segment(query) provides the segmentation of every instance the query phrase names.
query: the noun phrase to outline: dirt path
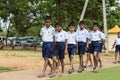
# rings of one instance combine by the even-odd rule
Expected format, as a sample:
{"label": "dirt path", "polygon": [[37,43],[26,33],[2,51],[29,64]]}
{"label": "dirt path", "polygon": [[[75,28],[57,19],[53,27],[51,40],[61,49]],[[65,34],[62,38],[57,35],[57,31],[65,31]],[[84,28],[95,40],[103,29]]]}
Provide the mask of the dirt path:
{"label": "dirt path", "polygon": [[[44,80],[49,79],[49,78],[48,74],[47,77],[43,78],[37,78],[37,75],[41,73],[40,72],[42,68],[38,68],[34,69],[30,69],[28,70],[18,71],[12,72],[0,73],[0,80]],[[115,66],[119,66],[120,64],[114,64],[113,65],[112,60],[104,60],[103,63],[104,67],[103,65],[103,68],[107,68]],[[67,65],[65,67],[65,72],[67,76],[68,74],[67,73],[67,69],[70,67]],[[84,71],[91,71],[92,69],[93,68],[88,68]],[[78,68],[78,64],[75,64],[76,70],[76,72]],[[46,74],[50,71],[49,70],[48,68]]]}

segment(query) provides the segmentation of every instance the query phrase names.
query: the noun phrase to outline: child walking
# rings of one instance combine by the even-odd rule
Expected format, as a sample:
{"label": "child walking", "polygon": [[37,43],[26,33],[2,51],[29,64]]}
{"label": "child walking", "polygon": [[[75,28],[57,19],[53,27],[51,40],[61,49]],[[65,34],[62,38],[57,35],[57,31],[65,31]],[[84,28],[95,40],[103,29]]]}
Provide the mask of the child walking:
{"label": "child walking", "polygon": [[99,30],[98,32],[98,23],[94,23],[93,26],[93,31],[90,32],[90,38],[91,42],[90,49],[90,53],[94,54],[93,55],[94,66],[93,71],[93,72],[97,72],[98,71],[98,67],[99,53],[99,45],[100,47],[99,41],[101,41],[103,39],[101,34]]}
{"label": "child walking", "polygon": [[[93,67],[93,64],[90,52],[89,50],[90,50],[88,46],[87,52],[86,50],[87,56],[84,68],[91,67]],[[87,29],[90,34],[91,30],[91,29],[89,28]],[[90,60],[90,65],[88,67],[88,63]],[[89,47],[91,43],[91,42],[90,40],[89,43]]]}
{"label": "child walking", "polygon": [[73,73],[74,71],[74,65],[73,67],[74,63],[74,57],[75,51],[77,53],[78,52],[78,48],[77,37],[76,32],[74,32],[75,28],[75,24],[72,22],[70,23],[69,23],[68,27],[69,31],[67,33],[67,38],[68,48],[68,52],[70,63],[70,70],[69,68],[68,73]]}
{"label": "child walking", "polygon": [[77,30],[77,34],[78,48],[79,61],[80,63],[79,64],[79,68],[78,72],[81,73],[83,70],[84,72],[83,59],[83,55],[85,54],[85,50],[89,47],[88,41],[89,43],[89,33],[85,28],[85,22],[84,21],[80,21],[79,24],[79,29]]}
{"label": "child walking", "polygon": [[51,75],[50,76],[50,77],[54,77],[56,75],[55,71],[57,66],[56,62],[59,61],[61,65],[61,72],[60,76],[63,76],[64,74],[64,60],[65,54],[67,51],[67,41],[66,32],[62,30],[62,24],[58,23],[55,24],[56,30],[55,37],[54,42],[55,40],[54,44],[54,48],[53,61],[53,65],[54,63],[53,69],[54,73]]}
{"label": "child walking", "polygon": [[42,37],[43,42],[42,47],[42,56],[44,59],[44,64],[43,69],[41,75],[38,75],[38,79],[39,78],[45,77],[45,72],[48,64],[50,66],[51,70],[50,74],[51,74],[53,69],[51,64],[50,60],[52,57],[53,43],[53,38],[55,30],[51,25],[52,20],[50,16],[46,16],[45,19],[45,25],[41,30],[40,34]]}
{"label": "child walking", "polygon": [[[115,59],[114,63],[116,64],[118,59],[118,63],[120,63],[120,33],[119,31],[117,35],[119,36],[115,39],[115,41],[113,45],[113,49],[115,46]],[[119,54],[119,58],[117,58],[118,56]]]}
{"label": "child walking", "polygon": [[103,65],[102,64],[101,56],[100,58],[100,54],[102,51],[104,46],[104,50],[106,50],[105,45],[105,34],[102,32],[103,28],[102,26],[99,26],[98,29],[100,32],[103,39],[104,40],[99,41],[100,44],[99,49],[99,55],[98,53],[99,57],[100,69]]}

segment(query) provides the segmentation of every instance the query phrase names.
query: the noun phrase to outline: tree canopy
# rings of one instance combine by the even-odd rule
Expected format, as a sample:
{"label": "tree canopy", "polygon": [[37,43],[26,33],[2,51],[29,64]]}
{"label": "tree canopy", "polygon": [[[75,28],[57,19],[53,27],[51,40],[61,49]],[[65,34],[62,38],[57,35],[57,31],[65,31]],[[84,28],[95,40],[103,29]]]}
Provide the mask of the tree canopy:
{"label": "tree canopy", "polygon": [[[49,15],[48,14],[52,16],[53,23],[51,24],[54,25],[56,21],[57,22],[60,22],[64,24],[64,29],[68,28],[67,27],[67,25],[70,21],[74,21],[77,24],[79,20],[81,14],[85,1],[86,0],[0,0],[0,16],[4,22],[10,21],[9,30],[10,28],[9,32],[10,32],[8,36],[27,36],[25,35],[39,36],[39,32],[40,28],[44,25],[44,19],[43,19],[45,15]],[[102,0],[89,0],[88,6],[86,11],[85,16],[86,25],[89,27],[91,27],[92,23],[95,22],[99,22],[102,26],[103,22],[102,4]],[[120,7],[119,3],[115,0],[106,0],[107,12],[108,29],[112,27],[116,24],[120,25]]]}

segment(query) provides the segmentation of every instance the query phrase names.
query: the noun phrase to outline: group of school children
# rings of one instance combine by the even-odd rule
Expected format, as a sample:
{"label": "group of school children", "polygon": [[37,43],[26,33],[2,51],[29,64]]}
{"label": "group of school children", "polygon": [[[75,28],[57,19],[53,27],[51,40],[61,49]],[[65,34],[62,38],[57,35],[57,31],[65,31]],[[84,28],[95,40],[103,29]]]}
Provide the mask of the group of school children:
{"label": "group of school children", "polygon": [[[83,72],[86,67],[94,67],[93,68],[93,72],[98,72],[99,67],[101,67],[103,66],[100,57],[100,53],[102,52],[103,44],[105,50],[105,44],[104,46],[105,40],[105,36],[103,32],[102,31],[102,27],[97,24],[99,23],[94,23],[92,28],[93,28],[92,30],[88,29],[88,31],[85,27],[85,23],[84,21],[80,21],[79,23],[79,27],[75,33],[75,24],[72,22],[71,21],[68,25],[68,32],[65,31],[61,28],[63,27],[61,23],[56,23],[54,27],[51,26],[51,23],[52,21],[50,16],[46,16],[45,21],[45,26],[41,29],[40,34],[42,37],[43,44],[42,45],[42,55],[44,59],[44,64],[42,72],[40,75],[38,75],[39,78],[44,77],[46,76],[45,72],[48,65],[51,69],[50,74],[49,72],[50,77],[55,77],[59,72],[59,66],[61,66],[61,71],[59,76],[64,76],[64,64],[65,66],[64,62],[65,54],[69,53],[68,54],[70,62],[70,69],[68,69],[68,73],[72,73],[75,71],[74,62],[74,58],[75,52],[79,57],[79,67],[77,72],[79,73]],[[83,62],[83,57],[85,54],[86,52],[87,54],[87,58],[84,66]],[[114,44],[113,47],[118,44],[120,45],[120,39],[116,39]],[[116,52],[120,51],[120,46],[118,46]],[[92,63],[91,54],[93,55],[93,61]],[[88,66],[88,61],[90,61],[90,65]],[[117,54],[116,56],[116,58],[115,63],[117,59]],[[98,67],[98,63],[100,63],[100,64]],[[119,36],[120,38],[120,34],[119,32]],[[52,64],[51,62],[50,60],[52,60]]]}

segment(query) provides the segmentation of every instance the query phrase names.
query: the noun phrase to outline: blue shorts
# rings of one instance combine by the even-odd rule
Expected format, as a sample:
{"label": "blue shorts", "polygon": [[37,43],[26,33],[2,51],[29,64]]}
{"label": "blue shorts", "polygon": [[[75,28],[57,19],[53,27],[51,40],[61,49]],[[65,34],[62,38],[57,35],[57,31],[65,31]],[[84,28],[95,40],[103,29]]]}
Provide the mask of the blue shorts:
{"label": "blue shorts", "polygon": [[116,53],[120,52],[120,45],[116,45],[115,50]]}
{"label": "blue shorts", "polygon": [[69,57],[72,55],[74,55],[76,50],[76,45],[74,44],[68,44],[68,51]]}
{"label": "blue shorts", "polygon": [[55,46],[54,55],[55,56],[59,58],[60,59],[64,59],[65,47],[65,43],[63,42],[57,42]]}
{"label": "blue shorts", "polygon": [[90,53],[98,52],[97,53],[99,52],[99,48],[100,44],[99,41],[92,41],[90,47],[89,46],[90,50],[89,49]]}
{"label": "blue shorts", "polygon": [[78,42],[78,54],[80,55],[84,55],[85,53],[86,43],[84,42]]}
{"label": "blue shorts", "polygon": [[52,54],[53,42],[43,42],[42,47],[42,54],[43,58],[52,58]]}
{"label": "blue shorts", "polygon": [[103,47],[103,43],[99,43],[99,51],[101,54]]}

